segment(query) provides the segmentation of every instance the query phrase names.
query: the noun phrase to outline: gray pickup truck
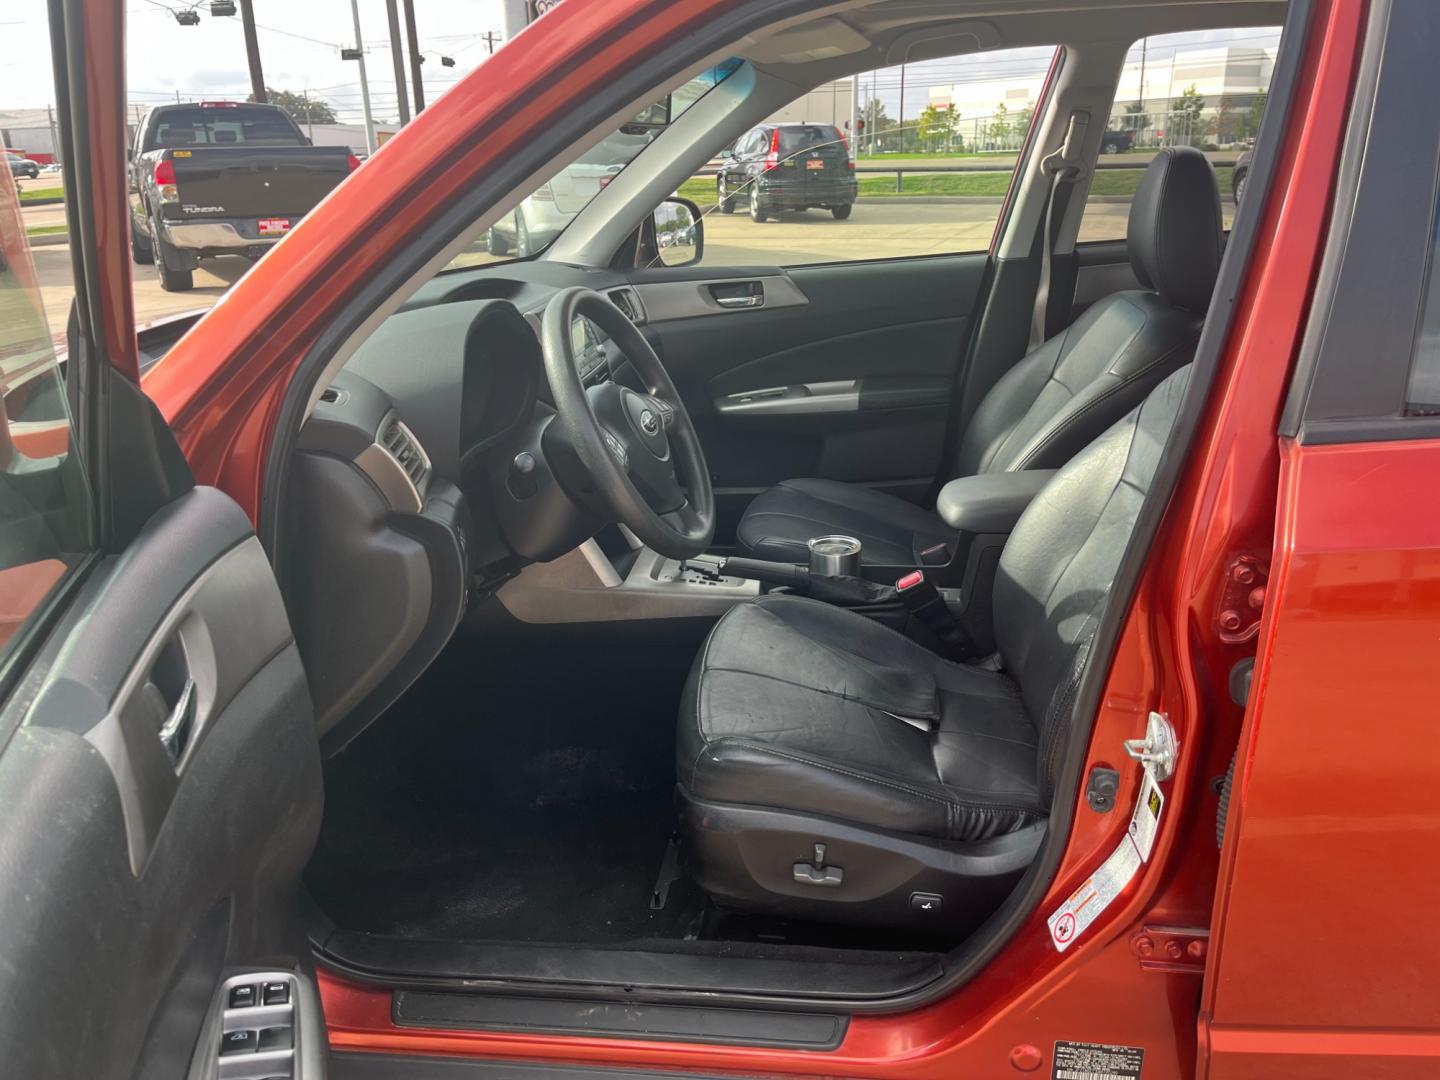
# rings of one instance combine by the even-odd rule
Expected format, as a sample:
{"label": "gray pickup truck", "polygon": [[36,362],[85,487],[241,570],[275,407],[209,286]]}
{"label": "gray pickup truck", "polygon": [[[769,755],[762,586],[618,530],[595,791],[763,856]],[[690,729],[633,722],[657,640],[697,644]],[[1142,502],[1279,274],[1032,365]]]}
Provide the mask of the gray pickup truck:
{"label": "gray pickup truck", "polygon": [[202,257],[229,255],[258,258],[360,163],[347,147],[314,147],[286,111],[274,105],[230,102],[202,102],[158,106],[148,111],[138,125],[131,149],[131,247],[135,263],[157,266],[162,289],[182,292],[193,287],[193,272]]}

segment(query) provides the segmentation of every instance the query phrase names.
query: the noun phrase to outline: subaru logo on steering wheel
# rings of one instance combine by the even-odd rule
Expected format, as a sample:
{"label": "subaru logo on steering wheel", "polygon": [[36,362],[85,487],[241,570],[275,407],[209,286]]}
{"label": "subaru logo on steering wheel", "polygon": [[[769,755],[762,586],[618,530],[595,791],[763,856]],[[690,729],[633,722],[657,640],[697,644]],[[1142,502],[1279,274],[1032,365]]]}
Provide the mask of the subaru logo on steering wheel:
{"label": "subaru logo on steering wheel", "polygon": [[648,436],[653,436],[658,434],[661,426],[660,418],[650,409],[646,409],[641,412],[640,419],[640,425],[644,433]]}

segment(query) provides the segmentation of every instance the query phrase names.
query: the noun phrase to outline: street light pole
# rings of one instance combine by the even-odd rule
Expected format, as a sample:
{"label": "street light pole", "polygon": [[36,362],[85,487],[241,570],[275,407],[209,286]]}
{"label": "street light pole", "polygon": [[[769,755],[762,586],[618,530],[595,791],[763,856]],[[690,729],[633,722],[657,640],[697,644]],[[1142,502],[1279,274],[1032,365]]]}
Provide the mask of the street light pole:
{"label": "street light pole", "polygon": [[376,136],[364,56],[363,40],[358,7],[358,0],[351,0],[352,13],[360,82],[367,143],[367,155],[373,155],[376,149]]}
{"label": "street light pole", "polygon": [[423,81],[421,67],[422,58],[419,48],[413,0],[404,0],[407,39],[410,57],[416,116],[425,106]]}
{"label": "street light pole", "polygon": [[252,0],[240,0],[240,9],[250,77],[252,85],[252,97],[255,102],[266,103],[268,99],[259,54],[257,33],[252,4]]}
{"label": "street light pole", "polygon": [[397,0],[387,0],[387,12],[389,33],[397,95],[399,121],[402,126],[408,123],[410,118],[405,75],[404,55],[401,40]]}

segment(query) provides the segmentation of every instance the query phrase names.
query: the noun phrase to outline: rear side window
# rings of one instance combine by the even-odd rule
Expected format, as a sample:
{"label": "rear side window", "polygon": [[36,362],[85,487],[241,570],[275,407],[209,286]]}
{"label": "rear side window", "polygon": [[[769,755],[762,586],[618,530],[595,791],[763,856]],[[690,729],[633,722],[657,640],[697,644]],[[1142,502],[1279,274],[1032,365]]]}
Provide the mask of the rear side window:
{"label": "rear side window", "polygon": [[285,115],[276,109],[236,106],[198,106],[167,111],[158,118],[153,142],[156,148],[171,148],[201,145],[302,145],[301,138]]}
{"label": "rear side window", "polygon": [[1140,40],[1130,47],[1118,84],[1114,104],[1101,139],[1101,150],[1079,231],[1078,241],[1111,241],[1125,238],[1130,204],[1146,165],[1159,149],[1170,146],[1194,146],[1205,152],[1215,167],[1220,190],[1224,228],[1229,229],[1246,186],[1251,154],[1267,102],[1282,28],[1277,26],[1194,31],[1156,36]]}
{"label": "rear side window", "polygon": [[1431,223],[1431,248],[1423,311],[1413,350],[1406,397],[1407,414],[1411,415],[1432,416],[1440,415],[1440,206],[1438,206]]}
{"label": "rear side window", "polygon": [[805,126],[780,128],[779,151],[781,155],[793,155],[809,149],[831,146],[843,147],[843,138],[838,128],[831,126],[807,125]]}

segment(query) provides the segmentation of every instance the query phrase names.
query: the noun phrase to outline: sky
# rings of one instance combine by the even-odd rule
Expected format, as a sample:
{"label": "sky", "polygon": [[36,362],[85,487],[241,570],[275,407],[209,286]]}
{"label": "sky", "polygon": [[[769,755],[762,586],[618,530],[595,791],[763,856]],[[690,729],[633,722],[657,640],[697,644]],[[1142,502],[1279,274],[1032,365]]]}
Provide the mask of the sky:
{"label": "sky", "polygon": [[[129,102],[157,103],[176,99],[243,99],[250,87],[240,19],[210,17],[208,0],[125,0],[128,19]],[[343,122],[362,122],[358,64],[339,59],[339,46],[351,44],[354,37],[350,0],[254,0],[262,63],[268,87],[308,93],[328,101]],[[423,69],[428,101],[484,61],[488,54],[485,33],[502,34],[502,0],[414,0],[420,45],[427,57]],[[6,0],[0,8],[0,110],[41,107],[53,103],[45,0]],[[907,65],[904,116],[913,118],[928,100],[928,86],[1015,77],[1018,83],[1045,72],[1050,50],[1027,49],[986,57],[953,58]],[[395,121],[397,109],[385,0],[358,0],[373,109],[379,122]],[[1250,29],[1169,36],[1149,54],[1155,60],[1178,48],[1223,44],[1274,46],[1276,32]],[[892,119],[900,113],[900,68],[891,68],[860,78],[861,95],[880,97]],[[172,13],[193,4],[201,14],[200,26],[182,27]],[[442,67],[440,55],[452,56],[455,67]]]}
{"label": "sky", "polygon": [[[243,98],[251,91],[240,19],[210,17],[208,0],[126,0],[129,99],[132,103],[174,100],[177,90],[183,98]],[[351,45],[355,36],[349,0],[253,0],[262,65],[267,86],[298,92],[306,90],[329,101],[343,120],[359,122],[361,115],[358,63],[339,59],[339,45]],[[487,58],[486,31],[502,34],[502,0],[414,0],[427,98],[431,99]],[[0,7],[0,110],[43,107],[54,102],[45,0],[6,0]],[[358,0],[372,103],[378,119],[395,119],[396,97],[385,0]],[[172,12],[194,5],[202,17],[199,26],[180,27]],[[440,55],[452,55],[457,65],[443,68]]]}

